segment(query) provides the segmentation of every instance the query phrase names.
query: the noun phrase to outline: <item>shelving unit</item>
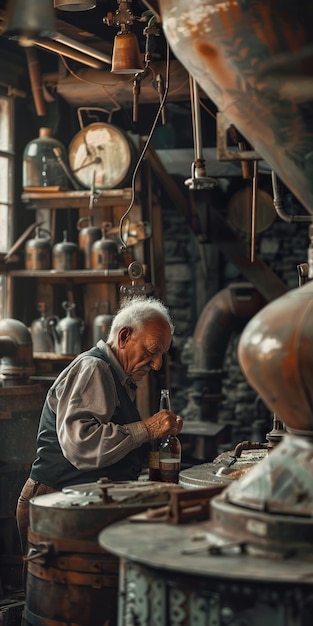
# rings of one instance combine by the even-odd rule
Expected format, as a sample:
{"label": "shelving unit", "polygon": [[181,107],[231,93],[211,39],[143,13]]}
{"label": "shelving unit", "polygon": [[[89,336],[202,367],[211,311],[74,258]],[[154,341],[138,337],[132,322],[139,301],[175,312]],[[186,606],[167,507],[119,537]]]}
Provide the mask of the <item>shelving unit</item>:
{"label": "shelving unit", "polygon": [[125,282],[130,282],[128,275],[127,268],[96,270],[72,270],[68,271],[56,270],[25,270],[21,269],[17,270],[11,270],[9,273],[10,277],[15,278],[34,278],[38,280],[46,279],[52,283],[61,283],[68,279],[76,283],[88,283],[92,282],[101,283],[115,283],[120,281],[125,277]]}
{"label": "shelving unit", "polygon": [[[21,197],[24,206],[29,209],[38,209],[45,208],[46,202],[49,209],[78,209],[89,208],[90,198],[93,196],[90,190],[71,191],[59,191],[51,192],[40,191],[24,192]],[[123,188],[125,189],[103,190],[98,194],[97,191],[94,196],[94,208],[100,209],[117,205],[125,207],[128,205],[131,199],[132,193],[130,188]]]}
{"label": "shelving unit", "polygon": [[[25,210],[35,210],[35,222],[44,221],[44,228],[50,229],[52,245],[56,242],[56,234],[64,220],[62,212],[66,210],[75,230],[75,220],[92,215],[96,226],[100,226],[103,221],[110,221],[114,227],[118,226],[131,202],[131,222],[149,221],[153,236],[147,241],[141,241],[133,247],[129,247],[121,257],[119,269],[89,270],[83,268],[69,271],[53,270],[32,270],[10,267],[5,273],[6,289],[7,317],[16,317],[29,326],[34,319],[38,318],[37,302],[46,302],[48,315],[64,316],[64,311],[61,306],[63,300],[75,302],[77,316],[83,319],[86,325],[83,341],[82,349],[87,349],[91,346],[92,327],[93,319],[97,313],[96,308],[103,302],[110,302],[111,314],[117,309],[121,295],[121,287],[132,284],[127,267],[132,260],[136,260],[143,266],[144,274],[138,283],[148,283],[156,286],[154,296],[163,298],[164,292],[164,276],[161,208],[152,190],[151,169],[148,163],[144,163],[141,175],[136,182],[135,198],[132,199],[132,188],[112,189],[92,192],[91,190],[25,190],[20,197]],[[48,381],[64,367],[66,362],[75,356],[35,353],[34,358],[36,366],[35,380]],[[149,415],[150,393],[148,387],[143,386],[138,395],[137,401],[142,416]]]}

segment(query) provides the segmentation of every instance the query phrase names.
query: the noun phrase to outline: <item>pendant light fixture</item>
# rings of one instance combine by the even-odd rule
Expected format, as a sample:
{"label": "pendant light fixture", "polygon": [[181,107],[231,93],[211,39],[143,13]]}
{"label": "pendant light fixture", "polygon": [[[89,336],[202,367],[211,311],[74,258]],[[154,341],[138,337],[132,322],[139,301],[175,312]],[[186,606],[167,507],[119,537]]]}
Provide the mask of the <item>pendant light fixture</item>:
{"label": "pendant light fixture", "polygon": [[54,0],[54,8],[64,11],[78,12],[92,9],[96,7],[96,0]]}
{"label": "pendant light fixture", "polygon": [[31,46],[34,38],[51,37],[55,32],[55,19],[53,7],[51,0],[10,0],[7,9],[7,22],[4,34],[7,37],[18,41],[21,46]]}
{"label": "pendant light fixture", "polygon": [[113,25],[121,28],[114,39],[112,58],[112,65],[111,72],[118,74],[136,74],[144,71],[143,60],[140,53],[137,36],[131,31],[130,27],[136,19],[131,10],[131,0],[118,0],[118,8],[114,14],[110,13],[104,18],[104,22],[111,27]]}

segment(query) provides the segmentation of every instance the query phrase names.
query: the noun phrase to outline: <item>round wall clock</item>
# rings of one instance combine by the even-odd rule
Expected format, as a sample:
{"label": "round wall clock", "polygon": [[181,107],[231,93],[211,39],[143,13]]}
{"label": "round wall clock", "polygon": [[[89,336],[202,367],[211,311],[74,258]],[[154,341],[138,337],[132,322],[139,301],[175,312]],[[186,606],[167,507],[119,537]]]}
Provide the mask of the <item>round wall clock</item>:
{"label": "round wall clock", "polygon": [[135,160],[135,147],[132,141],[125,132],[116,127],[109,124],[99,122],[90,124],[77,133],[72,140],[68,148],[69,164],[74,176],[83,187],[91,189],[94,183],[96,189],[109,189],[121,187],[127,184],[133,168]]}

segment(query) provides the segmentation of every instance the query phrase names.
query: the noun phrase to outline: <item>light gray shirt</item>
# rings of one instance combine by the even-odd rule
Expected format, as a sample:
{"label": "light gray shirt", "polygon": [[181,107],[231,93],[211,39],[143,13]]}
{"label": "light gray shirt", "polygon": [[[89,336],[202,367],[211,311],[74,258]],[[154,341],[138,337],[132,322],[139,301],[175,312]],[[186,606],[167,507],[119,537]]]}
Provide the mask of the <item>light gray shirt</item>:
{"label": "light gray shirt", "polygon": [[[55,387],[52,391],[48,392],[48,401],[51,408],[56,414],[56,431],[63,454],[77,469],[92,469],[109,466],[123,458],[126,454],[149,440],[148,430],[143,421],[134,422],[126,425],[115,424],[111,419],[119,403],[114,381],[109,365],[100,358],[92,356],[86,356],[71,367],[65,376],[60,375]],[[122,385],[134,401],[136,390],[110,348],[104,341],[100,340],[97,344],[98,348],[104,352],[112,364]]]}

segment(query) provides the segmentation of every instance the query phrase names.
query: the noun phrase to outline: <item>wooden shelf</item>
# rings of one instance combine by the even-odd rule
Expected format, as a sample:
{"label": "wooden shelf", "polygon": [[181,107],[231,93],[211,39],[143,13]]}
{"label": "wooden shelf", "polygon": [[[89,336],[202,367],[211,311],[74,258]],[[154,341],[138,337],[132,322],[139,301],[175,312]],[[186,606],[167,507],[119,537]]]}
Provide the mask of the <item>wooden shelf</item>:
{"label": "wooden shelf", "polygon": [[68,271],[58,270],[11,270],[7,273],[14,278],[34,278],[38,280],[42,279],[46,279],[50,282],[58,283],[62,283],[65,279],[69,279],[77,283],[89,283],[94,282],[113,283],[117,283],[124,279],[123,282],[130,282],[130,277],[129,279],[127,268],[118,268],[120,269],[97,270],[72,270]]}
{"label": "wooden shelf", "polygon": [[[68,191],[50,191],[48,192],[42,191],[25,192],[21,194],[21,199],[26,208],[35,209],[45,208],[50,209],[89,208],[90,196],[90,190],[85,190],[79,191],[72,190]],[[95,198],[94,203],[94,208],[110,207],[115,206],[127,206],[131,200],[132,194],[131,188],[104,190]]]}
{"label": "wooden shelf", "polygon": [[66,355],[47,352],[34,352],[33,354],[33,358],[35,361],[38,360],[59,362],[69,361],[69,362],[73,360],[78,355]]}

